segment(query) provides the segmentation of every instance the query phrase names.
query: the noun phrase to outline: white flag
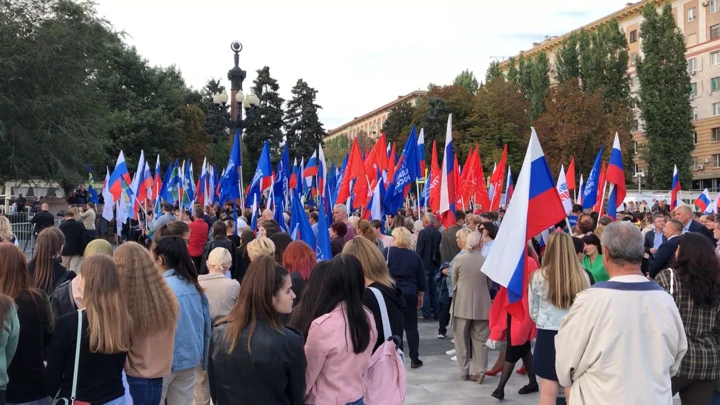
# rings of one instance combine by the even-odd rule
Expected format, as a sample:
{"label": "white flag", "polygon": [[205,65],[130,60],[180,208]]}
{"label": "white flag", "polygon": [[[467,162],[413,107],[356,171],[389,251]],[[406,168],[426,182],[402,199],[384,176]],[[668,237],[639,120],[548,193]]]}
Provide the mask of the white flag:
{"label": "white flag", "polygon": [[572,202],[566,180],[564,168],[564,165],[561,165],[559,176],[556,184],[556,188],[566,213],[566,214],[572,211]]}

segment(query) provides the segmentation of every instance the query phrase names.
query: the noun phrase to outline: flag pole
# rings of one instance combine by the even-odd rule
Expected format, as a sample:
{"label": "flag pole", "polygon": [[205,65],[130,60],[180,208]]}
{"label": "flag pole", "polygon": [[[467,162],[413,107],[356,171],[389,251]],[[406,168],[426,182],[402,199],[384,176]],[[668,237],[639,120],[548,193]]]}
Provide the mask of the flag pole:
{"label": "flag pole", "polygon": [[416,207],[417,215],[420,216],[420,208],[419,201],[420,195],[419,184],[418,179],[415,180],[416,190]]}

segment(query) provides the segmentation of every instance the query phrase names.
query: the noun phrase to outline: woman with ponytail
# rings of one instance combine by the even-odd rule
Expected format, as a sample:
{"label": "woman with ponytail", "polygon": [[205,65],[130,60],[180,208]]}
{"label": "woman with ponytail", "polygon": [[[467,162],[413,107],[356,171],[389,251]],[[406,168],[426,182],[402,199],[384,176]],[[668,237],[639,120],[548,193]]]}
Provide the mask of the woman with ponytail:
{"label": "woman with ponytail", "polygon": [[33,286],[43,291],[49,295],[61,284],[76,277],[76,273],[68,270],[62,266],[60,259],[63,246],[65,242],[65,238],[62,232],[58,228],[52,227],[42,230],[37,238],[35,255],[28,265],[28,269]]}

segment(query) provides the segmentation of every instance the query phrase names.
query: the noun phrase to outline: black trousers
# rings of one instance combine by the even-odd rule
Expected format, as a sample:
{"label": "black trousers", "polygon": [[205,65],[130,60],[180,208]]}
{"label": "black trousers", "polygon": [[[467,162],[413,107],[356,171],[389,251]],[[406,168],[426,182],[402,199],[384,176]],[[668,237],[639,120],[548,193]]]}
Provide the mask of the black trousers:
{"label": "black trousers", "polygon": [[450,321],[450,309],[452,301],[452,297],[449,297],[447,303],[442,303],[442,307],[439,319],[439,328],[438,330],[439,334],[445,335],[447,332],[447,327]]}
{"label": "black trousers", "polygon": [[406,334],[409,350],[409,354],[412,361],[415,361],[419,359],[419,338],[417,308],[418,300],[417,295],[403,295],[407,306],[403,311],[403,328]]}

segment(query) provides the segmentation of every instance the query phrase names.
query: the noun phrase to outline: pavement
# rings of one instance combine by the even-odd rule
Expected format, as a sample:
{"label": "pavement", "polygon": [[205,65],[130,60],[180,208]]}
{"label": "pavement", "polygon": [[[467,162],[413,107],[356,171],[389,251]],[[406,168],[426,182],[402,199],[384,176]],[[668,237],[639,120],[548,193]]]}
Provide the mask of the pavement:
{"label": "pavement", "polygon": [[[406,352],[407,387],[406,405],[476,405],[481,404],[526,405],[539,403],[539,393],[520,395],[516,392],[529,381],[527,377],[516,373],[509,379],[505,389],[505,400],[501,402],[490,396],[498,384],[500,376],[491,377],[487,375],[482,385],[469,381],[460,381],[460,373],[457,363],[451,360],[445,352],[454,348],[450,340],[452,335],[449,331],[446,339],[437,339],[437,321],[427,322],[420,319],[418,324],[420,336],[420,359],[424,362],[423,366],[417,369],[410,369],[410,360]],[[489,368],[493,365],[498,355],[498,351],[489,351]],[[676,397],[673,405],[680,405],[680,400]],[[517,362],[516,369],[521,367],[521,362]],[[407,349],[407,341],[403,346]]]}

